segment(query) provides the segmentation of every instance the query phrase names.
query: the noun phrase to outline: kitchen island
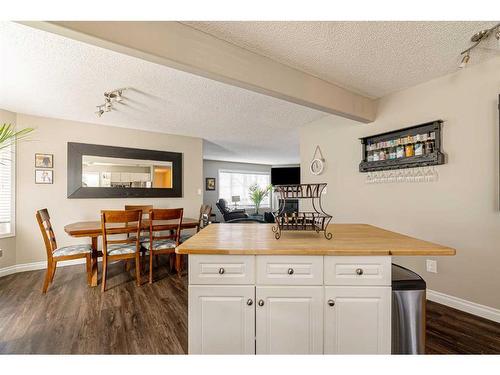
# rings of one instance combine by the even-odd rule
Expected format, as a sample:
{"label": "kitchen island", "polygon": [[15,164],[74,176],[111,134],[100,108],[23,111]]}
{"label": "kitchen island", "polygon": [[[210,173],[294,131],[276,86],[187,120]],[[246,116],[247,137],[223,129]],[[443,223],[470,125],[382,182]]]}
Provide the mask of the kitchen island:
{"label": "kitchen island", "polygon": [[323,235],[312,232],[286,232],[278,241],[274,237],[271,224],[214,224],[207,227],[178,247],[175,252],[189,255],[189,354],[196,354],[391,354],[391,256],[426,256],[455,255],[455,249],[420,240],[365,224],[333,224],[328,227],[334,238],[328,241]]}

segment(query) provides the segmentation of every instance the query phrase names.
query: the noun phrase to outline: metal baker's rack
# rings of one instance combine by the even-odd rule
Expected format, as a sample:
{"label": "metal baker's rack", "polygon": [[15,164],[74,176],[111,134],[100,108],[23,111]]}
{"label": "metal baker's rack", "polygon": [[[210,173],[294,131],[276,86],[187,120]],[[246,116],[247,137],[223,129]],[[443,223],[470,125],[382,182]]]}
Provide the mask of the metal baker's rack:
{"label": "metal baker's rack", "polygon": [[[333,236],[328,230],[328,226],[333,216],[326,213],[322,207],[321,200],[323,191],[327,185],[326,183],[317,183],[314,184],[276,185],[274,191],[279,194],[279,209],[274,213],[275,219],[275,224],[272,229],[275,234],[275,238],[280,239],[282,231],[308,231],[323,232],[326,239],[330,240]],[[292,212],[286,210],[286,202],[292,200],[305,199],[310,199],[312,209],[308,211],[301,211],[299,210]]]}

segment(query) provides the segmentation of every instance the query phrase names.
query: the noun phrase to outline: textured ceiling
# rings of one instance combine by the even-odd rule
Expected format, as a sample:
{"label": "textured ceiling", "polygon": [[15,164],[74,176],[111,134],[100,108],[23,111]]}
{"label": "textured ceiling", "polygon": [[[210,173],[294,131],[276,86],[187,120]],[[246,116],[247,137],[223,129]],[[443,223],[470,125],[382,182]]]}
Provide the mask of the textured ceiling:
{"label": "textured ceiling", "polygon": [[[0,92],[0,108],[17,112],[50,117],[204,138],[204,158],[272,164],[299,163],[298,127],[326,115],[318,111],[152,63],[11,22],[0,22],[0,81],[2,85]],[[103,103],[103,92],[122,87],[131,87],[125,94],[125,104],[117,104],[117,110],[97,118],[95,105]]]}
{"label": "textured ceiling", "polygon": [[[460,60],[459,53],[470,45],[469,40],[472,35],[479,30],[493,26],[496,22],[288,22],[183,22],[195,28],[242,47],[362,94],[377,98],[455,71]],[[498,56],[499,50],[495,38],[491,38],[488,48],[478,48],[474,52],[470,63],[478,63],[491,56]]]}

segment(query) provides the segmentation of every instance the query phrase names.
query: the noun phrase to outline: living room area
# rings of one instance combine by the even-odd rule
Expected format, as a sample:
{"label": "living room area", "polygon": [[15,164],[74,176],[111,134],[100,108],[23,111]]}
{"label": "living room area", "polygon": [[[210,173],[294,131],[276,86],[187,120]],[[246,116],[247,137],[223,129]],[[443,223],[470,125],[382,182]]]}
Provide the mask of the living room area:
{"label": "living room area", "polygon": [[[280,203],[278,196],[274,191],[273,187],[284,184],[300,184],[300,164],[284,164],[278,165],[210,160],[204,159],[203,164],[203,172],[205,184],[203,196],[203,203],[212,207],[210,222],[243,223],[274,223],[273,213],[278,210]],[[292,212],[299,205],[297,200],[286,201],[284,209]]]}

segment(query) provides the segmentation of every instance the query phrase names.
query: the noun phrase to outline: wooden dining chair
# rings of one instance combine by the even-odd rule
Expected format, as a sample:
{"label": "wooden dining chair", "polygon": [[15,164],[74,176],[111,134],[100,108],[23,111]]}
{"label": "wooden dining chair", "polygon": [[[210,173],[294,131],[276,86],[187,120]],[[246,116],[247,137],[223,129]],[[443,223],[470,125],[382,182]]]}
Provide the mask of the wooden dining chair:
{"label": "wooden dining chair", "polygon": [[[125,205],[124,208],[126,210],[142,210],[142,219],[147,218],[150,210],[154,208],[153,205]],[[145,242],[149,241],[149,226],[148,229],[142,229],[140,238],[141,244],[141,255],[143,255],[141,263],[142,268],[143,272],[145,270],[144,265],[144,261],[146,250],[142,245]],[[130,262],[126,260],[125,265],[126,272],[130,270]]]}
{"label": "wooden dining chair", "polygon": [[[212,206],[207,204],[202,204],[200,208],[198,224],[196,228],[196,233],[199,233],[198,232],[209,224],[210,217],[212,212]],[[193,233],[189,233],[185,234],[181,234],[180,239],[180,243],[184,242],[188,239],[193,236]]]}
{"label": "wooden dining chair", "polygon": [[[136,281],[137,285],[141,286],[140,248],[141,250],[140,238],[142,218],[142,210],[105,210],[101,212],[101,223],[103,239],[103,253],[102,276],[102,291],[104,292],[106,288],[107,266],[109,261],[124,260],[128,260],[135,259]],[[121,238],[118,239],[111,239],[117,236]]]}
{"label": "wooden dining chair", "polygon": [[49,286],[53,281],[57,265],[57,262],[82,258],[86,260],[87,283],[90,284],[91,278],[91,255],[92,249],[90,244],[81,244],[62,247],[58,247],[57,244],[54,231],[51,223],[49,214],[47,209],[41,209],[36,212],[36,218],[45,244],[47,259],[47,269],[42,289],[42,293],[46,293]]}
{"label": "wooden dining chair", "polygon": [[[175,253],[175,248],[179,245],[179,241],[182,222],[183,212],[183,208],[177,208],[175,209],[154,209],[149,211],[150,238],[149,242],[145,243],[144,246],[149,252],[150,265],[149,274],[149,283],[153,283],[153,256],[164,254],[168,254],[170,255],[169,259],[170,269],[172,268],[172,257]],[[180,277],[181,267],[181,259],[179,254],[176,254],[176,269]]]}

